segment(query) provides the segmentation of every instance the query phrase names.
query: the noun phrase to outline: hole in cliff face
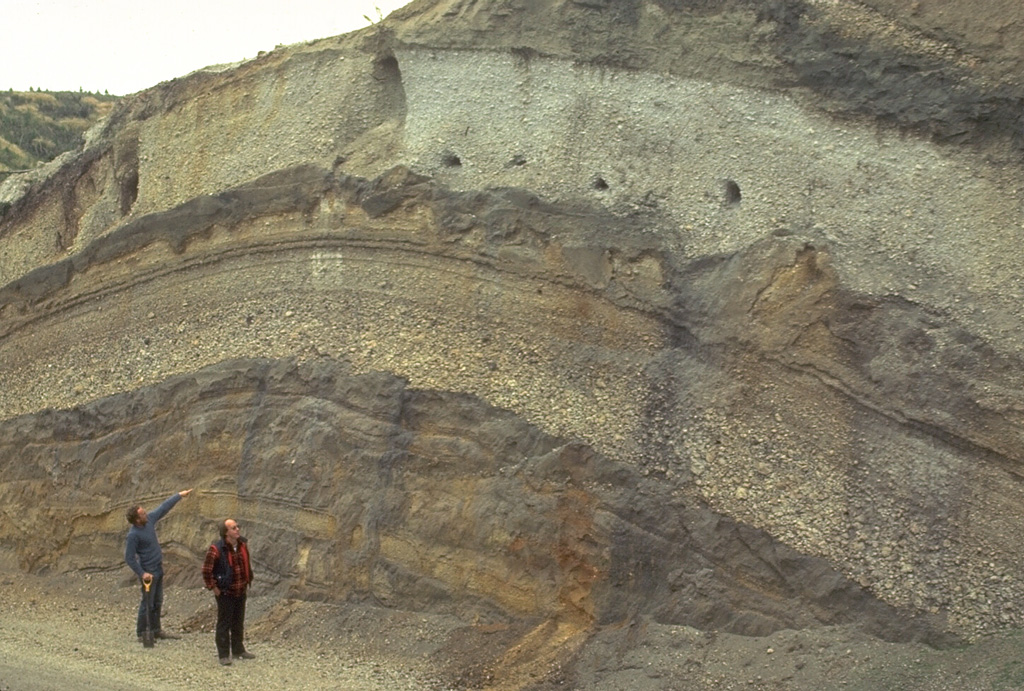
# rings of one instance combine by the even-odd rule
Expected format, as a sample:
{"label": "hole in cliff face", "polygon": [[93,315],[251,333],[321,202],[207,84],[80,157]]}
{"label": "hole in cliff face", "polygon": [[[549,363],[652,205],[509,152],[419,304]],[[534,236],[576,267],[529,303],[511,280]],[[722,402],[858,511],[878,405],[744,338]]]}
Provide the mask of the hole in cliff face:
{"label": "hole in cliff face", "polygon": [[[400,63],[392,53],[378,55],[371,68],[370,75],[374,87],[364,96],[370,99],[366,106],[375,116],[374,126],[387,121],[404,122],[407,112],[407,102],[403,84]],[[337,141],[348,141],[352,135],[345,124],[345,119],[340,119],[337,124],[335,135]]]}
{"label": "hole in cliff face", "polygon": [[593,189],[600,191],[604,191],[610,189],[608,184],[603,177],[597,176],[592,182]]}
{"label": "hole in cliff face", "polygon": [[374,63],[373,72],[374,78],[379,81],[388,81],[396,79],[400,81],[401,77],[398,60],[395,56],[389,55],[378,60]]}
{"label": "hole in cliff face", "polygon": [[121,215],[127,215],[130,211],[137,199],[138,195],[138,174],[137,170],[133,169],[124,174],[120,181],[119,192],[119,204]]}
{"label": "hole in cliff face", "polygon": [[460,167],[462,164],[460,157],[453,153],[449,152],[445,152],[442,156],[442,163],[445,167],[452,168]]}
{"label": "hole in cliff face", "polygon": [[134,127],[128,127],[116,140],[113,152],[113,173],[116,189],[118,208],[122,216],[126,216],[130,212],[137,200],[139,192],[139,178],[138,133]]}
{"label": "hole in cliff face", "polygon": [[722,182],[723,189],[724,201],[725,206],[734,206],[739,204],[742,197],[740,187],[734,180],[727,179]]}

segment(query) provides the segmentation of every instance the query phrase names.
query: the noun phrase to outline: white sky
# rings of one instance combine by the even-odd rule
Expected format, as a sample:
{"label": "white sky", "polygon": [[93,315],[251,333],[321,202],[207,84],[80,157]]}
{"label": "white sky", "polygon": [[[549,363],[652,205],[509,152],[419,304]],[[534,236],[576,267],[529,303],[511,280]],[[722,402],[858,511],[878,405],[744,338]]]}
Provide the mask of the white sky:
{"label": "white sky", "polygon": [[126,95],[211,65],[237,62],[286,44],[344,34],[370,25],[364,15],[378,21],[378,10],[383,17],[411,0],[0,0],[0,90],[26,91],[32,88],[55,91],[90,91]]}

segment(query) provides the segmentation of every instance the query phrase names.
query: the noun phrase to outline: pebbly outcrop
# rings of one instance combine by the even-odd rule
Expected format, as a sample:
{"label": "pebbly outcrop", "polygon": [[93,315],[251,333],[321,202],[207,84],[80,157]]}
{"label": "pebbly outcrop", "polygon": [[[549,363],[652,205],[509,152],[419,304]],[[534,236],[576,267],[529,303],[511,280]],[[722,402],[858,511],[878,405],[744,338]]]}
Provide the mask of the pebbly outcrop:
{"label": "pebbly outcrop", "polygon": [[[387,605],[523,622],[505,670],[554,651],[568,659],[600,628],[641,616],[666,624],[760,636],[779,629],[848,624],[889,640],[947,641],[1022,625],[1024,554],[1013,538],[1021,507],[1021,260],[1024,84],[1020,82],[1024,10],[1010,1],[978,13],[949,2],[628,2],[419,0],[365,31],[275,51],[240,65],[198,72],[126,98],[79,152],[32,176],[13,176],[0,190],[0,494],[6,509],[0,551],[7,565],[30,570],[114,569],[125,494],[155,496],[184,483],[203,487],[196,509],[169,522],[182,570],[202,550],[210,523],[226,511],[240,514],[272,550],[264,557],[283,593],[302,598],[374,598]],[[40,551],[41,529],[61,548]]]}

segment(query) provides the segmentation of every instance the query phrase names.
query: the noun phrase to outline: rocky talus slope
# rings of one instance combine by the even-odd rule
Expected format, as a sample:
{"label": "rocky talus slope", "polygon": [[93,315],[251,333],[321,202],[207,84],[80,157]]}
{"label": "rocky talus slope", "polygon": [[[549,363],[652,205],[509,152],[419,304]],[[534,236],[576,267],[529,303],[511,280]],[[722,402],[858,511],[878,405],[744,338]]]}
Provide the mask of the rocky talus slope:
{"label": "rocky talus slope", "polygon": [[455,618],[502,636],[465,642],[484,671],[462,683],[520,689],[543,683],[553,669],[598,688],[595,651],[628,622],[757,637],[840,625],[880,641],[920,641],[939,647],[1024,625],[1024,548],[1014,539],[1022,516],[1022,237],[1024,233],[1024,5],[993,0],[980,9],[945,0],[849,2],[417,0],[380,24],[346,36],[283,48],[246,63],[204,70],[127,97],[78,152],[0,186],[0,564],[14,573],[75,573],[117,569],[125,506],[195,484],[198,499],[161,526],[176,574],[193,571],[220,517],[241,518],[280,599],[365,603]]}

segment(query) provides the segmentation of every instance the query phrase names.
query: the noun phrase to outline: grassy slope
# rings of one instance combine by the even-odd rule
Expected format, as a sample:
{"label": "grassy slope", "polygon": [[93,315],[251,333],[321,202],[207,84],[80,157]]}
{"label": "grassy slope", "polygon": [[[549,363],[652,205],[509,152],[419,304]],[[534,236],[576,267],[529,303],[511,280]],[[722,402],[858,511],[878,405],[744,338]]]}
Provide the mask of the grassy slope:
{"label": "grassy slope", "polygon": [[40,91],[24,92],[8,91],[0,93],[0,170],[14,170],[31,168],[38,163],[51,160],[63,152],[77,148],[81,143],[83,133],[94,123],[109,112],[118,97],[85,92],[52,92]]}

